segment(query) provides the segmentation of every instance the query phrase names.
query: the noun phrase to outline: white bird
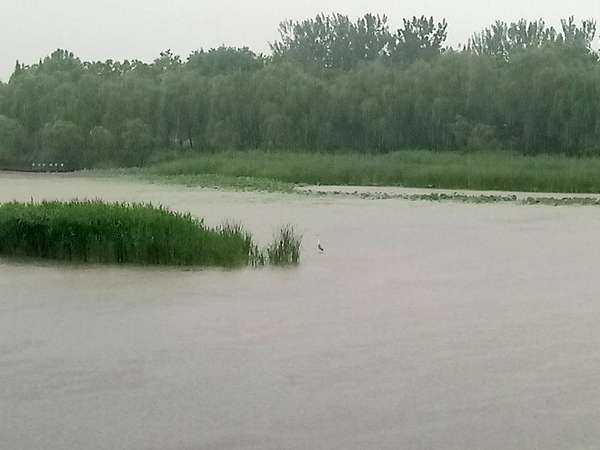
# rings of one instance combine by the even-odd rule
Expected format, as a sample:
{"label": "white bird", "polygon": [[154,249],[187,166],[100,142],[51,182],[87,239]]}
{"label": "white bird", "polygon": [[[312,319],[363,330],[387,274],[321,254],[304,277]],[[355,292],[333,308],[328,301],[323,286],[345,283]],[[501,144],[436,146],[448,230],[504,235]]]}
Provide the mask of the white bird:
{"label": "white bird", "polygon": [[322,252],[324,251],[324,250],[322,246],[321,247],[320,239],[318,239],[318,241],[317,246],[321,253]]}

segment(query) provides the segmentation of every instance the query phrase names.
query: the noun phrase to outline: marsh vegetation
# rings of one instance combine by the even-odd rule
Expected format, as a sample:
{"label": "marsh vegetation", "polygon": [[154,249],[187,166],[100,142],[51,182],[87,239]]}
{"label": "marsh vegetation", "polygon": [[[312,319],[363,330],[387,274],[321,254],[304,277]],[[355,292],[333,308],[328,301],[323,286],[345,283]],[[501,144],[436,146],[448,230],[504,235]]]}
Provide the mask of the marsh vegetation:
{"label": "marsh vegetation", "polygon": [[23,203],[15,202],[0,204],[0,254],[11,256],[40,258],[87,263],[120,263],[170,265],[231,267],[268,264],[281,265],[298,263],[301,240],[291,226],[284,226],[280,233],[275,235],[275,242],[263,250],[254,243],[251,235],[238,224],[226,223],[219,227],[211,228],[189,214],[182,214],[148,204],[107,203],[100,200],[87,201],[51,201]]}
{"label": "marsh vegetation", "polygon": [[158,163],[138,173],[148,177],[161,177],[168,181],[191,185],[210,186],[221,181],[223,186],[245,189],[292,191],[295,184],[320,185],[393,186],[450,189],[518,191],[531,192],[600,193],[600,158],[572,158],[561,155],[548,155],[530,156],[498,152],[472,153],[422,151],[400,151],[383,154],[339,154],[304,152],[279,152],[249,151],[245,152],[225,152],[201,155],[190,155]]}

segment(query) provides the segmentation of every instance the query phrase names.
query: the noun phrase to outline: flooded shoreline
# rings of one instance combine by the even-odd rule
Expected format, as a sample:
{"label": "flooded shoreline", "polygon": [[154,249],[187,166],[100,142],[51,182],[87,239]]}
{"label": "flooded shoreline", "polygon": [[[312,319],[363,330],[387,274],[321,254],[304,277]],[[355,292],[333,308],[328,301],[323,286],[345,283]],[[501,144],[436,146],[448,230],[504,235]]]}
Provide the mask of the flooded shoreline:
{"label": "flooded shoreline", "polygon": [[[207,448],[222,449],[361,449],[365,448],[530,449],[594,448],[599,440],[600,398],[596,380],[600,365],[595,356],[600,341],[597,267],[600,255],[600,208],[366,200],[350,196],[312,196],[233,192],[147,184],[123,180],[98,180],[70,175],[0,175],[0,201],[87,198],[160,204],[204,218],[211,226],[227,219],[238,220],[262,242],[269,240],[274,226],[292,222],[305,236],[301,265],[294,269],[189,270],[111,266],[75,266],[0,260],[0,434],[7,449],[122,448],[148,450]],[[317,234],[326,251],[316,249]]]}

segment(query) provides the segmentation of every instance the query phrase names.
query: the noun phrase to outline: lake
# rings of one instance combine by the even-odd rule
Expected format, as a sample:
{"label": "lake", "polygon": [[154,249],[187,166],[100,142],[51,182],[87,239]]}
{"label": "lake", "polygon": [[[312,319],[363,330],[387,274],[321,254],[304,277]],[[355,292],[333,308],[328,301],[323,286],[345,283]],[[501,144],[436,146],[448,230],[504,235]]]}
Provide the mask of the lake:
{"label": "lake", "polygon": [[[304,235],[301,265],[295,268],[193,269],[122,266],[86,266],[0,259],[0,447],[12,450],[116,449],[157,450],[226,449],[490,449],[596,449],[600,440],[600,358],[600,207],[562,207],[366,199],[342,195],[314,195],[231,192],[87,177],[76,174],[0,174],[0,201],[85,198],[153,203],[196,215],[214,226],[227,219],[240,221],[264,246],[277,226],[289,222]],[[317,251],[317,235],[326,251]]]}

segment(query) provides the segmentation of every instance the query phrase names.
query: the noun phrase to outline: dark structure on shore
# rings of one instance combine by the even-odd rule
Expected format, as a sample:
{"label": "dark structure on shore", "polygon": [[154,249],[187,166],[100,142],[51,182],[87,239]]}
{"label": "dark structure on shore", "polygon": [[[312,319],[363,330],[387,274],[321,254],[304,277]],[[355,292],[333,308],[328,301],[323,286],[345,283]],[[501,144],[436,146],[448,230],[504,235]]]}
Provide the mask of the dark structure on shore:
{"label": "dark structure on shore", "polygon": [[52,163],[42,162],[27,162],[29,163],[9,164],[0,165],[0,170],[12,171],[27,172],[72,172],[76,169],[67,164],[63,163],[58,163],[50,162]]}

